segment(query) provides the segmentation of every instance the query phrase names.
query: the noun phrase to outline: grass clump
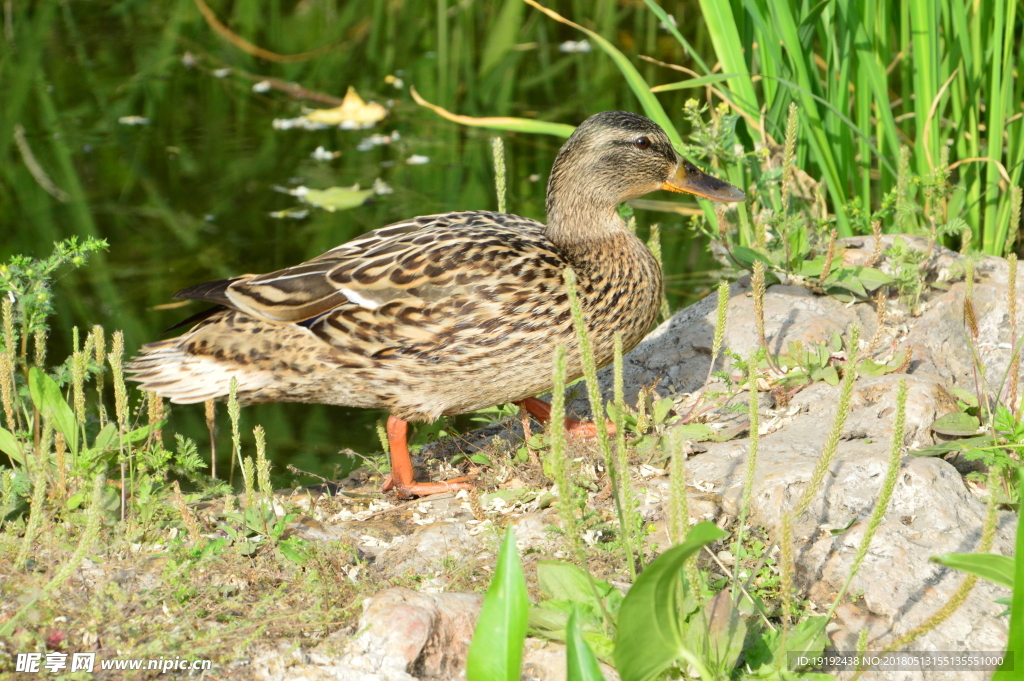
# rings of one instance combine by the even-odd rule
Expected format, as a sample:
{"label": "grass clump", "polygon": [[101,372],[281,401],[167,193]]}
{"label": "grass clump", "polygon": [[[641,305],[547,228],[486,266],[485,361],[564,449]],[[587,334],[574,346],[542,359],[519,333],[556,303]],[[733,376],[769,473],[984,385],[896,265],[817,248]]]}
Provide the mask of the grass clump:
{"label": "grass clump", "polygon": [[[52,305],[51,281],[61,264],[78,265],[101,243],[59,243],[52,257],[41,262],[19,257],[3,267],[3,343],[0,354],[3,405],[0,447],[9,465],[0,466],[0,557],[0,637],[9,647],[0,648],[0,670],[13,669],[15,652],[97,649],[101,658],[122,657],[156,658],[169,653],[224,661],[260,640],[277,637],[323,636],[357,615],[361,596],[376,587],[374,580],[350,580],[356,553],[344,543],[310,543],[285,533],[297,510],[274,498],[263,430],[255,428],[256,457],[244,456],[248,492],[240,509],[234,506],[225,483],[203,473],[204,464],[194,442],[176,433],[173,447],[166,447],[161,431],[167,416],[165,404],[156,396],[130,393],[124,381],[122,334],[92,329],[82,344],[77,329],[72,340],[73,355],[54,368],[35,344],[45,344]],[[233,409],[232,427],[238,435],[238,412]]]}

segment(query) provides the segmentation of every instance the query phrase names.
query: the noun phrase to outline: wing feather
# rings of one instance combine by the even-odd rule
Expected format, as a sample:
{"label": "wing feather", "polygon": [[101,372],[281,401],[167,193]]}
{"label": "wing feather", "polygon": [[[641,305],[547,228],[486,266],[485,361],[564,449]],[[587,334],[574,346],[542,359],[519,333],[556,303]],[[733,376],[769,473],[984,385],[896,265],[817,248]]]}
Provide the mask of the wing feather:
{"label": "wing feather", "polygon": [[375,310],[392,301],[404,300],[413,306],[429,304],[497,282],[498,269],[492,261],[524,247],[528,252],[547,244],[542,235],[543,225],[532,220],[482,212],[470,212],[421,217],[375,230],[297,266],[232,282],[224,293],[230,306],[267,321],[288,323],[300,322],[346,306]]}

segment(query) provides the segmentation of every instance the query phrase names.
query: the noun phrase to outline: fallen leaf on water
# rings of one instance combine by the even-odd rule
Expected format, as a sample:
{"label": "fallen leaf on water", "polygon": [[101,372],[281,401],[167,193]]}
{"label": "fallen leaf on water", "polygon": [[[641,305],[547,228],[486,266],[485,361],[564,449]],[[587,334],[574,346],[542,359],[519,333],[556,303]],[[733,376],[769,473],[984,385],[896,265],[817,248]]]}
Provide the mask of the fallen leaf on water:
{"label": "fallen leaf on water", "polygon": [[373,188],[362,190],[357,183],[351,187],[332,187],[321,190],[300,187],[292,191],[293,195],[297,196],[304,202],[331,212],[359,207],[376,192]]}
{"label": "fallen leaf on water", "polygon": [[331,125],[338,125],[353,124],[357,127],[369,127],[387,116],[387,108],[375,102],[367,103],[357,94],[354,88],[350,86],[340,106],[334,108],[316,110],[306,115],[306,119],[313,122]]}

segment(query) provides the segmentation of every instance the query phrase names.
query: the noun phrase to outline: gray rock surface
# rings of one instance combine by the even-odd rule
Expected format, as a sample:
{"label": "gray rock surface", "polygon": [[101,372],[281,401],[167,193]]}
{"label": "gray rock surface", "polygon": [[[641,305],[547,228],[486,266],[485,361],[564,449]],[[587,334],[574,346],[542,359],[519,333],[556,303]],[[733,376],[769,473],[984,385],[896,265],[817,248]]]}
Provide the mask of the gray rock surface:
{"label": "gray rock surface", "polygon": [[333,636],[307,653],[299,651],[268,651],[251,662],[257,678],[267,681],[283,681],[287,679],[330,679],[342,681],[412,681],[456,678],[462,671],[481,602],[479,595],[458,593],[424,594],[408,589],[395,588],[382,592],[365,601],[357,632],[352,637],[346,632]]}

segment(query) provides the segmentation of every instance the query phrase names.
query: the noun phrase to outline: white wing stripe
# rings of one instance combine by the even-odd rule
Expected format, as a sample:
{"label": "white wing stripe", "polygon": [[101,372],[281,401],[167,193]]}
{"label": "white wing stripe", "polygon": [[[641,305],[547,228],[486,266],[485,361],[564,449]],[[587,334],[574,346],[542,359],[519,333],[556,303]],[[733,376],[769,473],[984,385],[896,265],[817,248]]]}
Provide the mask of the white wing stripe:
{"label": "white wing stripe", "polygon": [[379,307],[379,303],[363,296],[357,292],[350,289],[341,288],[340,292],[351,302],[358,305],[363,308],[372,310]]}

